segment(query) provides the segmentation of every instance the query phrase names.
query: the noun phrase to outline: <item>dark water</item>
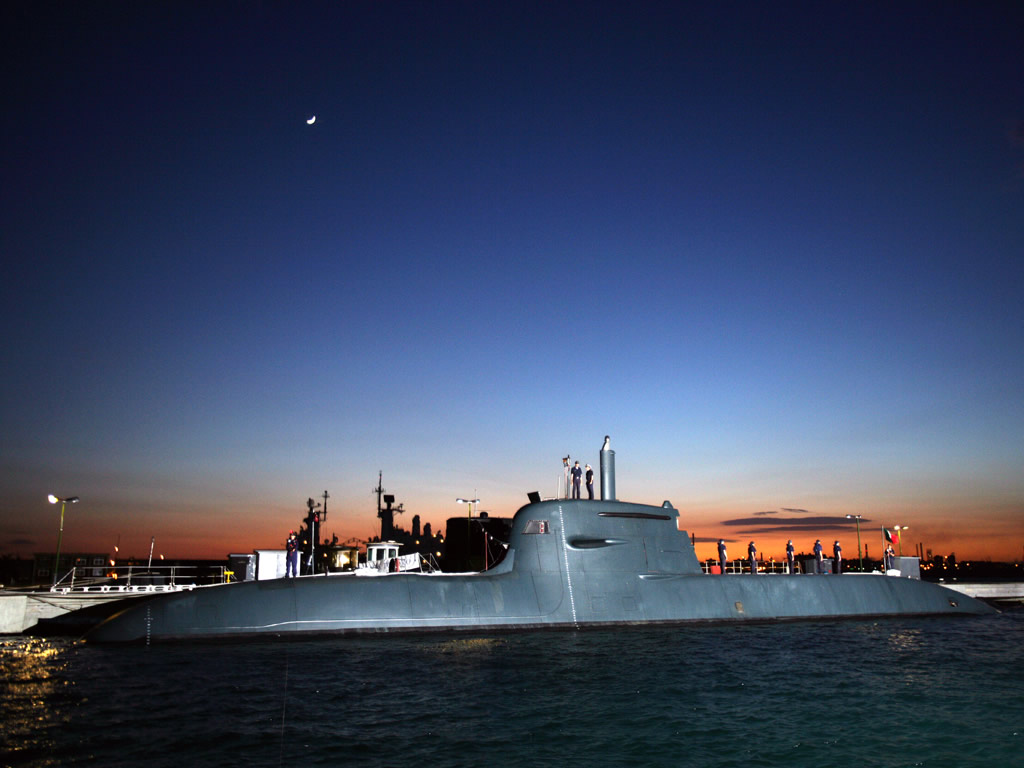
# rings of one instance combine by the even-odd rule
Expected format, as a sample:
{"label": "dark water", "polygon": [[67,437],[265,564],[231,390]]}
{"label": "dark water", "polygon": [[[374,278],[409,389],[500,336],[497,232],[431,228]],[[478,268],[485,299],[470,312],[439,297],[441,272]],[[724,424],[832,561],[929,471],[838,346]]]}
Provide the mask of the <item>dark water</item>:
{"label": "dark water", "polygon": [[911,619],[516,634],[500,636],[367,636],[316,641],[114,647],[11,636],[0,638],[0,702],[3,765],[71,766],[75,765],[418,766],[1011,766],[1024,764],[1024,612],[1017,610],[997,616],[962,619]]}

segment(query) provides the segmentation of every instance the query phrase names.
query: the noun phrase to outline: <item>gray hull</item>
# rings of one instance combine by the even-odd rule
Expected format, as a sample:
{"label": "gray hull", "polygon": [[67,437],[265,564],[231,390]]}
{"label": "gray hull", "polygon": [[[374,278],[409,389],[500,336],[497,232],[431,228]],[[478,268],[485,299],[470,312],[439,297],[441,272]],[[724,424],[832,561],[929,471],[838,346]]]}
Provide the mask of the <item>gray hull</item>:
{"label": "gray hull", "polygon": [[982,614],[995,612],[989,605],[935,584],[878,575],[812,576],[755,575],[704,575],[686,532],[677,530],[678,512],[667,504],[656,507],[613,501],[549,501],[526,505],[515,514],[508,555],[497,568],[478,574],[390,574],[375,576],[339,575],[228,584],[159,597],[113,616],[85,636],[91,642],[122,642],[217,637],[356,632],[480,630],[718,621],[774,620],[897,615]]}

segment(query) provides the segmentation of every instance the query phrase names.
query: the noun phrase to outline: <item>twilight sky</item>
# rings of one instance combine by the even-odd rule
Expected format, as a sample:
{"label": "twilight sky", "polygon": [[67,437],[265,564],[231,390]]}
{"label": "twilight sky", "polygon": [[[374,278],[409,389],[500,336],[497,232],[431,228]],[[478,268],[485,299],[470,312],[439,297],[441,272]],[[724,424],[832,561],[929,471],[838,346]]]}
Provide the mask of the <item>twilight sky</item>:
{"label": "twilight sky", "polygon": [[552,495],[566,454],[595,466],[605,433],[616,451],[618,498],[647,503],[673,502],[698,540],[725,537],[738,556],[752,537],[765,556],[781,557],[787,536],[806,552],[816,538],[842,538],[848,558],[857,550],[847,513],[863,514],[863,541],[878,555],[881,525],[910,525],[907,544],[967,558],[1020,559],[1024,540],[1024,5],[1003,2],[787,3],[252,2],[20,2],[2,11],[3,82],[0,212],[0,555],[54,551],[59,516],[47,493],[83,498],[67,515],[63,548],[146,556],[151,535],[167,557],[213,557],[280,545],[302,516],[306,499],[330,491],[328,535],[373,536],[377,472],[408,512],[437,527],[463,511],[454,498],[473,495],[494,515],[512,515],[532,490]]}

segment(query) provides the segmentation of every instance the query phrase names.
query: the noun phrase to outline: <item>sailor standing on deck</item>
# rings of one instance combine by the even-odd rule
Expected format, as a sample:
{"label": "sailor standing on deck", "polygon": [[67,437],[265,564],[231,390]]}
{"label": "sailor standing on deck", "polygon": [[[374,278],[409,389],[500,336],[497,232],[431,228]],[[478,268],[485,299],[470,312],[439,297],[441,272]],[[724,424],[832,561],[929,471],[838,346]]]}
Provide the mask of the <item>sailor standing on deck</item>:
{"label": "sailor standing on deck", "polygon": [[833,550],[835,566],[835,574],[839,576],[842,572],[842,550],[839,541],[835,540],[833,547]]}
{"label": "sailor standing on deck", "polygon": [[816,574],[823,574],[823,548],[820,539],[817,539],[814,545],[813,551],[816,562]]}
{"label": "sailor standing on deck", "polygon": [[289,534],[286,544],[286,577],[293,577],[297,576],[298,551],[298,542],[296,533],[293,529]]}
{"label": "sailor standing on deck", "polygon": [[753,575],[757,575],[757,550],[754,541],[751,541],[748,546],[748,554],[750,561],[750,573]]}
{"label": "sailor standing on deck", "polygon": [[593,501],[594,498],[594,489],[593,484],[594,472],[591,465],[587,464],[586,467],[585,480],[588,493],[588,498]]}
{"label": "sailor standing on deck", "polygon": [[718,555],[720,567],[720,571],[723,576],[726,572],[727,555],[725,539],[720,539],[718,543]]}
{"label": "sailor standing on deck", "polygon": [[795,549],[792,540],[788,540],[786,548],[786,556],[788,567],[788,573],[791,575],[795,574]]}
{"label": "sailor standing on deck", "polygon": [[580,499],[580,493],[582,474],[582,470],[579,465],[579,461],[576,461],[574,466],[571,471],[572,481],[572,499]]}

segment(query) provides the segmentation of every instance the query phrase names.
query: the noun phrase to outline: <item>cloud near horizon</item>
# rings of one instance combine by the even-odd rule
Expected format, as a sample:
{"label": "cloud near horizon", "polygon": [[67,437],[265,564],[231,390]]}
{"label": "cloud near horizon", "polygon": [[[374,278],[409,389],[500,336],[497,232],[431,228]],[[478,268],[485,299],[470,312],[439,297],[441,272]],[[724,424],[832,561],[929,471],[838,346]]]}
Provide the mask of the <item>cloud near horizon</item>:
{"label": "cloud near horizon", "polygon": [[16,551],[20,549],[32,548],[37,546],[37,542],[35,539],[27,538],[15,538],[7,541],[4,545],[5,549]]}
{"label": "cloud near horizon", "polygon": [[853,526],[834,524],[829,525],[795,525],[784,528],[773,527],[755,528],[748,528],[744,529],[743,533],[748,535],[763,534],[775,534],[784,533],[791,534],[796,533],[809,532],[820,538],[819,534],[826,531],[847,533],[854,530]]}
{"label": "cloud near horizon", "polygon": [[[832,516],[820,516],[801,518],[786,517],[767,520],[759,516],[765,513],[755,513],[754,517],[741,518],[720,521],[722,525],[744,528],[745,533],[774,533],[784,531],[830,530],[854,530],[855,522],[844,517]],[[862,518],[861,524],[870,523],[870,520]]]}
{"label": "cloud near horizon", "polygon": [[[698,544],[716,544],[723,537],[695,537],[694,542]],[[728,544],[740,541],[739,539],[734,539],[724,538],[724,541]]]}
{"label": "cloud near horizon", "polygon": [[781,512],[793,514],[810,514],[809,510],[800,508],[781,508],[777,510],[766,510],[755,512],[752,515],[759,516],[777,515]]}

